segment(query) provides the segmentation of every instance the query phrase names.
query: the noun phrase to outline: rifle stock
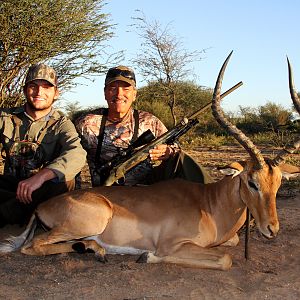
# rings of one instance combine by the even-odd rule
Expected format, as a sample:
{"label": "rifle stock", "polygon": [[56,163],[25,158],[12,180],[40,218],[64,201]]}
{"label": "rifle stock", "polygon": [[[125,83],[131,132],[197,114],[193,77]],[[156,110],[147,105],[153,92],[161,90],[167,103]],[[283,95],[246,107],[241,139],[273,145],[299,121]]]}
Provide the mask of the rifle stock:
{"label": "rifle stock", "polygon": [[[184,134],[193,127],[199,122],[196,118],[199,114],[211,107],[211,102],[210,102],[204,106],[187,118],[186,116],[181,122],[173,128],[144,146],[141,149],[133,151],[130,156],[118,164],[113,166],[108,177],[104,182],[104,186],[110,186],[114,184],[118,179],[125,177],[125,174],[131,169],[147,158],[149,154],[149,150],[160,144],[171,144],[177,139]],[[220,96],[223,98],[243,84],[241,80],[240,82],[235,85]]]}

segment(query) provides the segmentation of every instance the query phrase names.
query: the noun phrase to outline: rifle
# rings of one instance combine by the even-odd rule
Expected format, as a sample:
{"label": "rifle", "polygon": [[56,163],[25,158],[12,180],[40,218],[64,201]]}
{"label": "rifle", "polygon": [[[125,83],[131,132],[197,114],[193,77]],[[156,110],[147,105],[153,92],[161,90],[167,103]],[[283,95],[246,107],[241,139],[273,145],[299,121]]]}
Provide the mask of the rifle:
{"label": "rifle", "polygon": [[[106,186],[110,186],[115,183],[118,179],[123,178],[128,171],[147,158],[149,154],[149,150],[153,148],[157,145],[164,144],[170,144],[174,143],[177,139],[188,131],[198,123],[199,123],[197,116],[212,106],[210,102],[204,106],[190,116],[188,117],[184,117],[180,123],[176,125],[176,126],[159,137],[154,139],[152,132],[148,130],[136,140],[136,143],[134,143],[119,157],[114,158],[101,167],[102,170],[98,170],[100,174],[103,174],[106,179],[103,185]],[[233,91],[239,87],[244,83],[241,81],[225,92],[219,97],[223,98]],[[135,145],[144,146],[139,149],[134,149],[138,146]]]}

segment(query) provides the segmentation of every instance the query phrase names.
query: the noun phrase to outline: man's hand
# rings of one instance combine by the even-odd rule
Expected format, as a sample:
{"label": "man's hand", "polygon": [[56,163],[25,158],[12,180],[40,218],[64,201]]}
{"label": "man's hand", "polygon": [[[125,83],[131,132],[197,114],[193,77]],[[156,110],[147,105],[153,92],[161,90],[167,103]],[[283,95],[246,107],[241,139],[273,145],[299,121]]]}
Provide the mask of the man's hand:
{"label": "man's hand", "polygon": [[171,156],[174,154],[175,150],[170,146],[165,144],[160,144],[162,145],[158,145],[154,148],[149,151],[150,155],[150,159],[153,161],[162,160],[166,160]]}
{"label": "man's hand", "polygon": [[19,182],[18,187],[16,193],[17,199],[21,202],[25,204],[28,204],[32,202],[32,193],[36,190],[41,187],[44,182],[52,179],[56,177],[56,174],[51,170],[47,168],[43,169],[33,176],[29,178]]}

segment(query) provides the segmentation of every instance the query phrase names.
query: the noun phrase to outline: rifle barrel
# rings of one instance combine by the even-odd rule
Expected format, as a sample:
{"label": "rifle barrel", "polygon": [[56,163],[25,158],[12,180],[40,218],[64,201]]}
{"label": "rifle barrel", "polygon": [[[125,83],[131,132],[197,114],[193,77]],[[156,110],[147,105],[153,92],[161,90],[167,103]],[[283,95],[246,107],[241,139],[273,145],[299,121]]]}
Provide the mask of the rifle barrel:
{"label": "rifle barrel", "polygon": [[241,80],[240,82],[235,85],[229,89],[225,92],[220,95],[221,100],[223,98],[232,92],[236,89],[240,87],[243,83]]}
{"label": "rifle barrel", "polygon": [[[244,83],[241,81],[229,89],[225,92],[220,95],[220,97],[221,99],[225,97],[239,87]],[[197,115],[201,113],[207,109],[211,107],[212,102],[207,103],[205,106],[204,106],[198,110],[198,111],[191,115],[188,119],[192,119],[196,117]]]}

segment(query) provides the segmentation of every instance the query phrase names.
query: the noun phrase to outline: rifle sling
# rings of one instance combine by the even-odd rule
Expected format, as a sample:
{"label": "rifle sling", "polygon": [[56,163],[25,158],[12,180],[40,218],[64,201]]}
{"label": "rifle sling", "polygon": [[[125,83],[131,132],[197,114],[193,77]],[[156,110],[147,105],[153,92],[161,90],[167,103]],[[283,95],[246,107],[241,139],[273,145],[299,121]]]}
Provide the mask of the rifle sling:
{"label": "rifle sling", "polygon": [[[106,108],[105,107],[102,111],[102,118],[100,127],[99,131],[97,148],[95,156],[95,162],[96,164],[101,162],[100,156],[101,154],[102,147],[104,136],[105,126],[107,119],[108,113],[108,109]],[[136,140],[138,136],[139,122],[139,115],[138,110],[134,109],[133,115],[134,117],[134,131],[133,136],[130,142],[131,144],[136,141]]]}
{"label": "rifle sling", "polygon": [[139,115],[138,110],[134,109],[133,115],[134,117],[134,131],[132,139],[130,143],[132,144],[132,143],[136,141],[138,136],[139,122]]}

